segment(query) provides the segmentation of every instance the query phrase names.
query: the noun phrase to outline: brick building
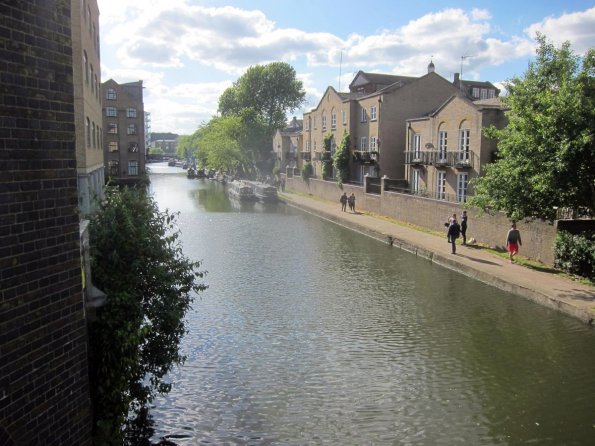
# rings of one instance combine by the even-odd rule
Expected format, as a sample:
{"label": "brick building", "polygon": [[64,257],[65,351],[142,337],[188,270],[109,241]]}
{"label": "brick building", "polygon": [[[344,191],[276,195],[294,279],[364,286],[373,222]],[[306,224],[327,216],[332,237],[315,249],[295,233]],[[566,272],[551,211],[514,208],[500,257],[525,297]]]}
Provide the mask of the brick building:
{"label": "brick building", "polygon": [[134,184],[141,181],[145,173],[146,156],[145,135],[145,126],[142,81],[119,84],[112,79],[108,79],[102,86],[104,112],[103,116],[104,136],[104,150],[106,173],[109,178],[121,184]]}
{"label": "brick building", "polygon": [[83,300],[79,232],[72,48],[70,2],[53,2],[34,0],[17,2],[2,0],[0,26],[0,72],[3,80],[0,98],[0,119],[2,132],[0,155],[0,444],[5,445],[91,445],[91,419],[88,374],[85,309]]}

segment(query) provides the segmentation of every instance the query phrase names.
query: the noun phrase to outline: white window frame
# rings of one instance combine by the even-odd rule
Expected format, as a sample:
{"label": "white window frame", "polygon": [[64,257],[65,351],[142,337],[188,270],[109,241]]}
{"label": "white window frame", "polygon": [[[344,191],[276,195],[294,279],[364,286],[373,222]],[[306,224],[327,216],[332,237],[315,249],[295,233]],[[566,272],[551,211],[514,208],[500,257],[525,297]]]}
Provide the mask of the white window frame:
{"label": "white window frame", "polygon": [[336,129],[336,121],[337,121],[336,117],[336,113],[334,112],[332,112],[331,115],[331,129],[334,130]]}
{"label": "white window frame", "polygon": [[370,140],[369,147],[371,152],[373,151],[377,151],[377,137],[375,136],[370,136]]}
{"label": "white window frame", "polygon": [[367,111],[365,107],[362,107],[361,110],[361,122],[367,122]]}
{"label": "white window frame", "polygon": [[367,151],[366,146],[367,141],[367,137],[363,136],[365,137],[361,137],[360,145],[361,143],[360,149],[362,152]]}
{"label": "white window frame", "polygon": [[130,118],[136,118],[137,116],[137,112],[136,108],[130,107],[128,107],[127,110],[127,117]]}
{"label": "white window frame", "polygon": [[377,107],[375,106],[371,106],[370,109],[370,121],[376,121],[377,117]]}
{"label": "white window frame", "polygon": [[419,192],[420,186],[420,170],[418,169],[412,169],[412,185],[411,189],[413,193],[415,193]]}
{"label": "white window frame", "polygon": [[441,130],[439,131],[438,140],[438,157],[440,161],[445,161],[447,157],[448,143],[448,132],[445,130]]}
{"label": "white window frame", "polygon": [[467,128],[461,128],[459,131],[459,142],[458,161],[464,163],[468,163],[470,156],[470,130]]}
{"label": "white window frame", "polygon": [[347,125],[347,113],[346,111],[342,111],[342,121],[343,125]]}
{"label": "white window frame", "polygon": [[413,159],[416,160],[420,160],[421,158],[421,134],[417,133],[414,133],[412,137],[412,145],[411,150],[413,153]]}
{"label": "white window frame", "polygon": [[446,172],[442,171],[437,171],[436,184],[436,199],[441,200],[445,200],[446,196],[445,192],[446,190]]}
{"label": "white window frame", "polygon": [[321,119],[322,121],[322,129],[323,131],[326,130],[326,126],[327,122],[326,113],[324,112],[323,111]]}
{"label": "white window frame", "polygon": [[136,160],[129,160],[128,163],[128,175],[133,176],[138,176],[139,174],[139,162]]}
{"label": "white window frame", "polygon": [[469,178],[469,173],[459,173],[457,176],[457,202],[462,203],[467,201],[468,186]]}
{"label": "white window frame", "polygon": [[108,107],[110,106],[106,107],[106,117],[117,117],[117,108],[115,107]]}

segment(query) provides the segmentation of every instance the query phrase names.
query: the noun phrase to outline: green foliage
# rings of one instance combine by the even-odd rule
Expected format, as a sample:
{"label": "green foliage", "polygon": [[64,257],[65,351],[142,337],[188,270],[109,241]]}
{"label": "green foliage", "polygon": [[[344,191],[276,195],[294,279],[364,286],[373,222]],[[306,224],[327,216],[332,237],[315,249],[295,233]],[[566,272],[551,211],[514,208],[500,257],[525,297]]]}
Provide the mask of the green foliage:
{"label": "green foliage", "polygon": [[270,138],[276,129],[283,129],[286,125],[286,113],[298,109],[305,100],[305,93],[302,82],[297,79],[295,70],[292,66],[284,62],[274,62],[266,65],[256,65],[249,68],[231,87],[224,91],[219,100],[219,111],[222,116],[238,115],[245,109],[253,110],[262,120],[268,129]]}
{"label": "green foliage", "polygon": [[553,221],[556,217],[556,208],[586,209],[595,214],[595,108],[595,50],[591,49],[582,59],[574,55],[568,42],[557,48],[547,42],[545,36],[537,35],[539,46],[536,59],[529,67],[523,78],[514,78],[506,85],[509,93],[503,100],[510,110],[506,113],[510,123],[503,129],[490,128],[485,135],[498,139],[498,161],[486,166],[485,175],[473,181],[475,196],[470,199],[469,204],[490,211],[505,210],[511,219],[538,218]]}
{"label": "green foliage", "polygon": [[350,139],[350,135],[345,131],[343,135],[342,142],[333,155],[333,164],[336,170],[337,174],[337,182],[340,187],[348,178],[349,169],[350,151],[351,144]]}
{"label": "green foliage", "polygon": [[303,165],[301,172],[302,179],[306,180],[312,177],[314,171],[311,162],[308,162]]}
{"label": "green foliage", "polygon": [[555,255],[555,267],[567,272],[587,278],[595,282],[595,231],[588,231],[582,234],[572,234],[566,231],[558,231],[554,249]]}
{"label": "green foliage", "polygon": [[91,350],[90,374],[94,415],[95,445],[121,445],[125,424],[129,415],[138,411],[153,399],[157,393],[167,393],[171,387],[163,378],[176,365],[182,363],[184,359],[179,352],[179,344],[185,332],[184,317],[195,295],[207,287],[197,281],[206,274],[198,270],[201,262],[190,261],[183,255],[175,222],[175,214],[160,211],[144,190],[108,187],[105,199],[90,225],[91,254],[94,283],[108,295],[107,302],[98,312],[96,321],[91,324],[89,335]]}

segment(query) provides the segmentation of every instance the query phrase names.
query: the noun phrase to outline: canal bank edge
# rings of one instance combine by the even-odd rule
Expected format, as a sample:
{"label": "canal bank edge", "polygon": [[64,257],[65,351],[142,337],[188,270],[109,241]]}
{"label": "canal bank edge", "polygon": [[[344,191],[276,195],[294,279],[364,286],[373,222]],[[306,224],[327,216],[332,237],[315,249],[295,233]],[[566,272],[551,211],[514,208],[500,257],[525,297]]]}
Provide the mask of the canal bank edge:
{"label": "canal bank edge", "polygon": [[408,252],[487,284],[519,296],[578,319],[590,325],[595,325],[595,289],[551,273],[526,268],[516,264],[510,264],[505,260],[484,251],[474,249],[469,253],[466,247],[459,245],[457,255],[450,254],[450,245],[446,243],[444,238],[425,233],[361,213],[342,212],[337,204],[286,192],[282,194],[282,199],[286,204],[317,216]]}

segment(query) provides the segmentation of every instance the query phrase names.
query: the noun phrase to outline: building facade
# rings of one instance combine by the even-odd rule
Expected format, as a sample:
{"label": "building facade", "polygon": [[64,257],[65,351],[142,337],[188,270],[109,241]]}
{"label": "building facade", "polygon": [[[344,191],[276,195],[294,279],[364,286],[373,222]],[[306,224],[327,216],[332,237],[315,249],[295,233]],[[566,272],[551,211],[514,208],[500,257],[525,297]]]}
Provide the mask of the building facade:
{"label": "building facade", "polygon": [[104,153],[105,157],[106,175],[113,181],[120,184],[135,184],[140,182],[144,179],[146,162],[145,127],[142,81],[120,84],[111,79],[102,84],[103,104]]}
{"label": "building facade", "polygon": [[294,117],[287,127],[282,130],[277,130],[273,138],[273,155],[275,159],[275,166],[284,172],[288,169],[301,169],[305,158],[303,155],[303,121]]}
{"label": "building facade", "polygon": [[79,209],[82,215],[88,214],[96,207],[98,200],[103,197],[103,187],[105,183],[104,170],[102,113],[102,96],[100,90],[101,82],[100,77],[99,12],[96,0],[71,0],[73,68],[74,98],[77,172],[79,195]]}
{"label": "building facade", "polygon": [[469,186],[469,181],[481,175],[483,166],[494,160],[496,149],[496,141],[485,136],[483,130],[491,126],[502,128],[507,124],[502,103],[498,97],[485,100],[472,101],[465,96],[454,95],[430,115],[407,120],[406,129],[406,175],[411,193],[442,200],[464,203],[469,195],[473,193]]}
{"label": "building facade", "polygon": [[7,446],[26,445],[91,445],[92,422],[88,373],[86,317],[84,306],[80,248],[77,179],[77,147],[75,141],[75,92],[73,84],[73,66],[80,67],[81,59],[73,60],[70,2],[32,1],[23,2],[2,2],[1,35],[5,37],[0,45],[0,59],[2,63],[2,87],[0,91],[0,119],[3,135],[1,148],[2,172],[0,179],[0,443]]}

